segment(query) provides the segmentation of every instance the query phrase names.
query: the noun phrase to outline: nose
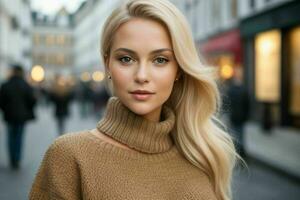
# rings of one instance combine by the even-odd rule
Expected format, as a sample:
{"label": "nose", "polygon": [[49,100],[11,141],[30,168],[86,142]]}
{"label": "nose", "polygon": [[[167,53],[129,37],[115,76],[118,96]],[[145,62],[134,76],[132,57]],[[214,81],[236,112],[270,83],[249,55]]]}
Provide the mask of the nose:
{"label": "nose", "polygon": [[141,63],[141,65],[140,63],[138,67],[137,65],[137,70],[135,76],[135,82],[140,83],[145,83],[149,82],[149,74],[148,69],[146,63]]}

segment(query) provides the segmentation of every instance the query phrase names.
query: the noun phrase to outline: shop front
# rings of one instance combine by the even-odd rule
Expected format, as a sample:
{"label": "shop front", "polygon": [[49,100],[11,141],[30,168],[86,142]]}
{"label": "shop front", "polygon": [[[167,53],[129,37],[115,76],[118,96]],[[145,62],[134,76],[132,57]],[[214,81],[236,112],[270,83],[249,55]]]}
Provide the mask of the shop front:
{"label": "shop front", "polygon": [[252,97],[252,118],[261,121],[264,129],[269,129],[273,126],[285,126],[300,127],[300,14],[299,16],[300,5],[300,1],[292,1],[268,11],[246,19],[242,20],[240,27],[243,43],[244,41],[244,54],[245,56],[244,63],[246,71],[246,81],[249,92]]}
{"label": "shop front", "polygon": [[240,31],[238,29],[234,29],[220,34],[216,36],[211,38],[204,42],[199,45],[200,51],[205,58],[209,65],[215,66],[219,68],[220,78],[225,81],[231,78],[236,67],[240,68],[242,63],[242,51]]}

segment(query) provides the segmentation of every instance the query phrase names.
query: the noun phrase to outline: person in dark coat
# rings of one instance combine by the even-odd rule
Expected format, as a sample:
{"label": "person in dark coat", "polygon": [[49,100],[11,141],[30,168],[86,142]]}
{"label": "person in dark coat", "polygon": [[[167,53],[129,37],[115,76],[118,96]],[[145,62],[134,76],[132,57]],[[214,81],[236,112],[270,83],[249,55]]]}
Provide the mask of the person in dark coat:
{"label": "person in dark coat", "polygon": [[0,107],[3,112],[6,124],[8,136],[8,149],[10,164],[13,169],[18,169],[21,158],[22,147],[24,130],[26,122],[30,120],[34,119],[34,114],[33,110],[36,103],[36,99],[35,97],[33,88],[25,81],[23,68],[19,65],[14,65],[12,71],[12,76],[1,86],[0,93]]}
{"label": "person in dark coat", "polygon": [[240,155],[241,157],[245,158],[246,156],[244,144],[244,125],[248,118],[249,106],[249,98],[247,94],[247,91],[243,84],[242,79],[242,73],[240,69],[237,69],[232,80],[228,90],[228,98],[230,107],[229,116],[230,125],[232,129],[235,143],[237,151]]}
{"label": "person in dark coat", "polygon": [[63,78],[62,77],[58,75],[55,82],[53,87],[49,94],[50,101],[54,104],[55,109],[54,114],[57,124],[59,135],[63,134],[65,130],[65,121],[69,114],[69,105],[71,101],[73,95],[70,89],[63,80]]}

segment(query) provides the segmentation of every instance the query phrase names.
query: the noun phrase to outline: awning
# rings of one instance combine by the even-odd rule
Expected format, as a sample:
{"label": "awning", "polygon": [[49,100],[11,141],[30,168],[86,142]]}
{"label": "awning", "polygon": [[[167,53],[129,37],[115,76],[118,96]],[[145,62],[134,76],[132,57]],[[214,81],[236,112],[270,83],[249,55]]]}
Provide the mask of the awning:
{"label": "awning", "polygon": [[237,28],[233,30],[229,31],[216,36],[201,44],[200,45],[200,51],[205,55],[209,55],[221,53],[233,53],[235,62],[241,64],[242,60],[242,48],[240,32]]}

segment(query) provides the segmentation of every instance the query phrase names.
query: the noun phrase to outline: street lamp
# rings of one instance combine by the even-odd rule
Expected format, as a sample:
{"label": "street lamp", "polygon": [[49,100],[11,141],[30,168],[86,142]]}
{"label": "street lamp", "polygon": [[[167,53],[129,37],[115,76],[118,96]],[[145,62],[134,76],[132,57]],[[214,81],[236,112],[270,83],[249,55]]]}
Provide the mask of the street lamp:
{"label": "street lamp", "polygon": [[104,73],[100,71],[95,71],[92,75],[93,80],[96,82],[101,82],[104,78]]}
{"label": "street lamp", "polygon": [[32,80],[34,80],[36,82],[40,82],[44,80],[45,76],[45,72],[42,66],[38,65],[37,65],[33,67],[31,71],[31,76]]}
{"label": "street lamp", "polygon": [[91,76],[89,72],[86,72],[82,73],[80,77],[83,82],[89,82],[91,80]]}

